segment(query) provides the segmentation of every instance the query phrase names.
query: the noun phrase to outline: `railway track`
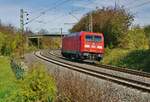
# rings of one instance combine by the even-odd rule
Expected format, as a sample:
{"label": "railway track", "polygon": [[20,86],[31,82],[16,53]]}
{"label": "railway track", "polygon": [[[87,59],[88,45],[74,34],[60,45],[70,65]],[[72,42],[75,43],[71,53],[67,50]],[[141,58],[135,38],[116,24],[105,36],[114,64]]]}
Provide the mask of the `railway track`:
{"label": "railway track", "polygon": [[[139,71],[134,70],[126,68],[119,67],[107,65],[101,64],[91,64],[89,65],[95,66],[100,68],[104,68],[107,69],[121,72],[135,75],[143,77],[150,78],[150,73]],[[58,57],[62,59],[68,59],[66,58],[65,58],[61,56],[60,56],[57,54],[56,53],[54,54],[49,51],[48,53],[54,56]]]}
{"label": "railway track", "polygon": [[82,66],[78,66],[73,64],[70,64],[66,62],[61,60],[53,55],[49,54],[45,52],[45,53],[40,52],[36,52],[35,55],[39,58],[44,60],[55,64],[69,69],[82,73],[98,78],[109,81],[125,86],[133,88],[139,90],[150,93],[150,83],[143,82],[135,80],[129,79],[131,78],[126,78],[115,75],[110,74],[102,72],[92,69],[87,68]]}

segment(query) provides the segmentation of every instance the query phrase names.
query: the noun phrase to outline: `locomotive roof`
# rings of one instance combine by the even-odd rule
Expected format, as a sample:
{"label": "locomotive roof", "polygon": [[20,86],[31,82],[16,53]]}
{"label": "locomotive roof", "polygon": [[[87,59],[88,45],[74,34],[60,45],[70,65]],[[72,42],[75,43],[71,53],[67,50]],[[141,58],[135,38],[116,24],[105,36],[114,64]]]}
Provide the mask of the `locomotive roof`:
{"label": "locomotive roof", "polygon": [[[81,31],[82,32],[77,32],[71,33],[66,35],[67,37],[76,35],[80,35],[84,33],[89,33],[89,34],[93,33],[93,32]],[[102,33],[97,33],[100,34]],[[94,33],[95,33],[96,32],[94,32]]]}

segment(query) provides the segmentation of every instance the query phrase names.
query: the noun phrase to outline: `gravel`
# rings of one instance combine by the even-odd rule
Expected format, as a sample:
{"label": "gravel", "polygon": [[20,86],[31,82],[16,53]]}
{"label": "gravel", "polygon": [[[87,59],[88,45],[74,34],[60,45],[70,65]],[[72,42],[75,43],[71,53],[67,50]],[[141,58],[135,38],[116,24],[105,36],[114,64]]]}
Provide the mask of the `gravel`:
{"label": "gravel", "polygon": [[[50,73],[55,73],[56,70],[58,70],[62,73],[68,71],[66,72],[70,71],[68,72],[74,72],[74,73],[79,75],[83,77],[81,78],[87,78],[87,76],[89,80],[94,80],[92,81],[96,83],[94,84],[98,84],[98,86],[102,88],[105,87],[105,83],[110,83],[112,88],[117,90],[118,91],[113,93],[113,94],[118,96],[120,97],[120,101],[118,102],[150,102],[150,93],[147,93],[139,91],[135,89],[133,89],[123,86],[113,83],[110,82],[105,80],[96,78],[94,77],[88,76],[84,74],[77,72],[71,70],[57,65],[51,63],[40,59],[36,57],[33,53],[29,54],[26,54],[25,57],[25,62],[29,65],[34,64],[32,63],[36,63],[38,62],[44,64],[47,68]],[[120,76],[128,78],[130,78],[146,82],[150,83],[150,79],[149,78],[145,78],[138,76],[127,74],[121,72],[113,71],[105,69],[98,68],[81,63],[72,62],[68,61],[68,63],[73,63],[80,66],[84,66],[88,68],[93,68],[99,71],[106,72],[111,74]],[[134,100],[135,98],[135,97],[139,100]]]}

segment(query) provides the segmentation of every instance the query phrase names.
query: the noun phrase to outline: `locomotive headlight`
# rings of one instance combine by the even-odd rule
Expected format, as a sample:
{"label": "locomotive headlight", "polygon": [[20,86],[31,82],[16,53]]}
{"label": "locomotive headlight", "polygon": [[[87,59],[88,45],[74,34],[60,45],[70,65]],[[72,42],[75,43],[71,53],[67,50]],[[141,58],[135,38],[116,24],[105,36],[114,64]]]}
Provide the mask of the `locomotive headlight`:
{"label": "locomotive headlight", "polygon": [[100,46],[97,46],[98,49],[102,49],[104,47]]}
{"label": "locomotive headlight", "polygon": [[90,45],[84,45],[85,48],[90,48]]}

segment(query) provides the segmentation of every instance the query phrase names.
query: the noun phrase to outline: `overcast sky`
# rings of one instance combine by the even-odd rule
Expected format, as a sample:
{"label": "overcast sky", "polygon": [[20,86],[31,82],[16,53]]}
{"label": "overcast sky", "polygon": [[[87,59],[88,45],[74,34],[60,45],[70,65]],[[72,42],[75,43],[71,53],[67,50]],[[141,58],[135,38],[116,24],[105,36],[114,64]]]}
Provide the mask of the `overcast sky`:
{"label": "overcast sky", "polygon": [[[97,7],[102,8],[100,7],[107,6],[115,6],[115,2],[119,5],[124,5],[126,9],[127,9],[132,12],[135,16],[135,24],[140,24],[141,26],[145,25],[150,24],[150,12],[149,14],[150,8],[150,0],[0,0],[0,18],[3,24],[11,24],[19,28],[19,22],[20,10],[22,7],[25,11],[29,12],[29,19],[31,20],[38,16],[44,11],[46,11],[45,14],[44,14],[27,25],[25,26],[36,32],[40,30],[41,28],[46,29],[51,32],[59,32],[60,28],[62,27],[64,32],[67,32],[73,25],[72,23],[76,23],[83,15]],[[65,24],[67,23],[71,23],[72,24]],[[70,11],[72,15],[69,14]]]}

